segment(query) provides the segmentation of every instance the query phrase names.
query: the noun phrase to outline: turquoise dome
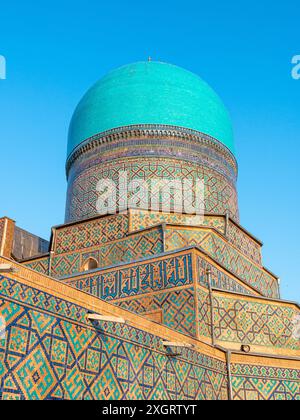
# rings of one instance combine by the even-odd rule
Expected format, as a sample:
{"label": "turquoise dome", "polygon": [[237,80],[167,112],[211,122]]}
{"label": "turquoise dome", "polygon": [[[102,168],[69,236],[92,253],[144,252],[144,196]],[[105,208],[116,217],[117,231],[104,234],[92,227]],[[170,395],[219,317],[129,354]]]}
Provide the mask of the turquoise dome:
{"label": "turquoise dome", "polygon": [[221,142],[233,152],[234,148],[232,128],[230,119],[227,110],[218,96],[200,77],[179,67],[165,63],[149,61],[130,64],[112,71],[96,83],[84,96],[78,105],[73,115],[69,130],[68,149],[68,156],[82,142],[90,137],[110,129],[131,125],[146,124],[157,124],[177,126],[199,131],[215,138]]}

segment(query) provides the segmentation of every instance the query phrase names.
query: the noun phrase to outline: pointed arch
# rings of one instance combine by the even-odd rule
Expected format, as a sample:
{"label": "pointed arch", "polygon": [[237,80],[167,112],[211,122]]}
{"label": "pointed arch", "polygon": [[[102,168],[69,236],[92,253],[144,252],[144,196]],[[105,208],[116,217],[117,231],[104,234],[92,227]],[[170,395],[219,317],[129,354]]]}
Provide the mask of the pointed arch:
{"label": "pointed arch", "polygon": [[88,271],[93,270],[98,268],[98,262],[95,258],[91,257],[88,258],[88,259],[84,261],[81,271]]}

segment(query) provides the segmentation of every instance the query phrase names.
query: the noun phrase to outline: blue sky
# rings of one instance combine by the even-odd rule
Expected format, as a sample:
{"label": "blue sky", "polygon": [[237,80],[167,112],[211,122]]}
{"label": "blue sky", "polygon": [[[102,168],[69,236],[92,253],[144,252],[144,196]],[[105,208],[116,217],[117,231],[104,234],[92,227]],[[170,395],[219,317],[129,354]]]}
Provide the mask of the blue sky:
{"label": "blue sky", "polygon": [[18,225],[48,239],[51,226],[63,222],[66,186],[64,167],[66,153],[68,124],[75,106],[85,91],[106,72],[118,66],[148,58],[174,63],[199,74],[217,91],[230,111],[234,127],[237,156],[239,164],[239,195],[241,224],[265,243],[263,251],[265,265],[282,278],[282,295],[285,299],[300,300],[299,193],[300,82],[291,78],[292,56],[300,54],[299,1],[229,1],[173,0],[129,1],[113,0],[109,2],[52,0],[54,1],[16,1],[2,3],[0,11],[0,55],[5,55],[7,62],[7,81],[0,80],[1,199],[0,204],[0,215],[6,215],[16,220]]}

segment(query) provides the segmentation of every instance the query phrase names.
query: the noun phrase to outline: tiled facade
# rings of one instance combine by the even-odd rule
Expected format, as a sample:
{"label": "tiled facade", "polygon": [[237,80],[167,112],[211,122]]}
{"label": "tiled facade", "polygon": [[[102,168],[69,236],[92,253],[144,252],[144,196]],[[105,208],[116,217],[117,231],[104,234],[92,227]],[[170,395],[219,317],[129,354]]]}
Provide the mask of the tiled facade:
{"label": "tiled facade", "polygon": [[195,316],[195,312],[196,300],[194,294],[194,290],[191,286],[190,288],[182,288],[170,291],[155,293],[114,301],[114,304],[135,313],[143,315],[149,319],[156,321],[184,334],[196,337],[197,335],[197,326]]}
{"label": "tiled facade", "polygon": [[[300,343],[293,336],[294,326],[293,322],[300,313],[300,309],[295,305],[263,298],[255,290],[250,288],[232,275],[223,270],[210,260],[208,256],[196,249],[192,249],[137,262],[133,262],[117,268],[112,268],[82,275],[78,274],[64,280],[68,284],[95,296],[136,313],[144,315],[149,319],[159,320],[160,323],[184,333],[201,339],[212,344],[212,311],[214,322],[214,338],[219,344],[238,349],[243,345],[250,344],[262,352],[269,351],[273,353],[287,351],[290,355],[297,356],[300,351]],[[209,268],[211,273],[209,282],[206,272]]]}
{"label": "tiled facade", "polygon": [[[186,336],[172,329],[166,329],[159,325],[78,291],[26,268],[19,267],[19,275],[0,276],[0,311],[6,322],[6,340],[0,340],[0,396],[1,400],[42,399],[131,399],[189,399],[193,400],[210,399],[229,399],[228,372],[224,353],[194,339],[194,349],[182,349],[176,357],[168,357],[168,350],[162,344],[164,339],[187,341]],[[255,358],[245,355],[232,355],[231,372],[232,398],[237,399],[300,399],[299,376],[300,362],[267,358]],[[127,324],[101,323],[88,321],[86,317],[91,308],[100,313],[114,313],[127,319]],[[209,312],[204,304],[202,312],[206,317],[209,331]],[[199,300],[205,301],[200,291]],[[58,297],[69,295],[69,299]]]}
{"label": "tiled facade", "polygon": [[123,215],[119,215],[96,219],[92,221],[79,223],[75,225],[67,226],[57,230],[55,237],[54,250],[56,254],[62,254],[73,251],[76,251],[80,249],[89,248],[110,242],[124,237],[128,231],[128,218],[127,213]]}
{"label": "tiled facade", "polygon": [[163,245],[163,234],[161,228],[153,228],[140,234],[133,234],[125,238],[103,244],[99,246],[90,248],[88,251],[80,250],[80,251],[63,254],[54,255],[51,265],[51,274],[55,277],[60,277],[80,272],[82,266],[88,258],[92,257],[96,259],[100,267],[104,267],[123,262],[126,262],[139,259],[151,255],[161,254],[164,250]]}
{"label": "tiled facade", "polygon": [[200,255],[197,255],[197,265],[198,281],[199,285],[203,286],[207,288],[209,287],[207,275],[207,270],[211,270],[211,286],[217,289],[221,289],[227,291],[240,293],[246,295],[253,295],[257,294],[254,289],[249,288],[244,284],[225,271],[221,269],[214,264],[210,263],[206,258]]}
{"label": "tiled facade", "polygon": [[237,364],[233,364],[232,372],[233,378],[233,400],[240,400],[300,400],[300,387],[299,385],[300,379],[299,369],[290,369],[286,367],[281,367],[252,365],[236,363]]}
{"label": "tiled facade", "polygon": [[197,246],[205,251],[220,264],[230,271],[247,284],[259,291],[262,295],[274,298],[279,297],[279,291],[277,278],[269,273],[261,266],[254,263],[237,250],[223,238],[214,232],[201,228],[194,228],[172,227],[167,226],[165,236],[166,251],[192,246]]}
{"label": "tiled facade", "polygon": [[226,221],[226,216],[219,216],[205,215],[204,217],[197,215],[193,215],[148,211],[131,209],[129,215],[130,231],[134,231],[162,223],[177,225],[183,225],[197,227],[203,226],[213,228],[223,235],[225,235],[229,242],[243,254],[257,264],[262,265],[261,250],[262,244],[247,233],[232,220]]}
{"label": "tiled facade", "polygon": [[[67,165],[68,187],[66,213],[66,222],[75,221],[94,216],[98,214],[96,207],[98,195],[96,187],[97,183],[100,179],[108,179],[118,183],[120,172],[126,171],[128,182],[137,179],[146,181],[151,190],[151,180],[173,179],[193,181],[193,192],[196,180],[203,180],[205,187],[204,205],[206,213],[224,214],[227,210],[234,220],[239,220],[236,188],[237,166],[235,158],[229,150],[216,140],[197,132],[179,127],[167,127],[156,125],[132,126],[100,134],[88,140],[68,158]],[[117,197],[118,205],[123,201],[122,190]],[[164,200],[161,196],[157,198],[161,206]],[[128,204],[129,208],[135,207]],[[151,191],[153,198],[155,193]]]}
{"label": "tiled facade", "polygon": [[156,292],[176,287],[184,286],[192,284],[193,280],[192,267],[192,256],[189,252],[181,255],[157,258],[153,261],[149,262],[145,261],[130,264],[123,267],[101,270],[97,273],[92,274],[80,275],[66,279],[65,282],[74,286],[79,289],[87,292],[107,301]]}
{"label": "tiled facade", "polygon": [[[163,252],[197,245],[241,280],[265,296],[278,297],[278,285],[276,277],[269,273],[259,262],[261,258],[261,245],[231,221],[222,216],[205,216],[201,224],[194,225],[201,216],[169,214],[154,212],[131,210],[118,215],[102,217],[89,221],[68,225],[54,229],[53,252],[51,259],[51,274],[56,277],[61,277],[82,271],[82,267],[87,259],[91,257],[97,261],[98,267],[103,268],[118,263],[127,262]],[[46,261],[39,258],[25,263],[30,267],[36,267],[43,272]],[[238,246],[233,245],[232,235],[227,234],[234,229],[235,237],[239,237]],[[256,249],[256,254],[251,253],[252,258],[249,257],[249,249]],[[158,223],[169,223],[173,225],[158,225]],[[247,289],[240,287],[238,291],[242,292]],[[244,244],[249,244],[248,249]]]}
{"label": "tiled facade", "polygon": [[[120,128],[101,133],[80,143],[68,157],[66,168],[68,181],[66,224],[52,228],[51,244],[38,238],[34,247],[22,243],[23,235],[15,235],[14,221],[0,217],[0,264],[7,264],[0,276],[0,400],[49,399],[53,400],[72,399],[134,399],[245,400],[300,399],[300,343],[295,333],[295,322],[300,316],[299,304],[280,301],[278,278],[263,267],[261,251],[262,244],[238,224],[239,216],[236,187],[237,163],[231,151],[217,140],[199,132],[174,126],[143,125]],[[171,211],[149,211],[147,206],[128,205],[124,190],[116,194],[121,210],[118,214],[98,216],[97,207],[98,193],[95,186],[102,177],[118,182],[122,171],[127,173],[128,181],[143,179],[152,189],[152,180],[204,180],[204,215],[175,213]],[[87,318],[90,313],[110,317],[103,321],[92,321]],[[164,203],[164,194],[155,190],[155,197],[161,208]],[[166,348],[164,341],[182,344]],[[170,194],[173,205],[177,193],[174,189]],[[193,207],[195,199],[192,193],[189,204]]]}
{"label": "tiled facade", "polygon": [[[114,164],[104,164],[100,166],[93,167],[89,167],[78,174],[69,185],[66,221],[72,221],[97,215],[96,205],[98,196],[96,189],[97,182],[101,179],[109,179],[114,181],[117,185],[121,171],[127,172],[128,182],[135,179],[141,179],[146,181],[151,191],[151,180],[158,179],[190,179],[195,185],[196,179],[204,180],[205,184],[205,212],[210,213],[222,214],[228,210],[233,218],[238,219],[237,198],[235,188],[224,177],[213,170],[193,164],[175,160],[165,159],[154,159],[149,158],[148,161],[141,159],[120,160]],[[121,201],[117,201],[118,208]],[[190,206],[194,203],[188,203]]]}
{"label": "tiled facade", "polygon": [[229,221],[227,236],[228,240],[232,244],[237,248],[246,256],[257,264],[262,266],[261,247],[262,245],[258,243],[258,241],[250,237],[250,235],[242,231],[233,221]]}
{"label": "tiled facade", "polygon": [[179,358],[175,359],[167,355],[161,338],[142,329],[138,329],[129,325],[116,325],[108,322],[101,325],[101,329],[86,320],[87,309],[25,285],[17,281],[4,277],[0,277],[0,310],[6,321],[6,340],[0,340],[0,373],[1,399],[172,399],[227,399],[227,382],[225,362],[193,350],[184,350]]}
{"label": "tiled facade", "polygon": [[293,322],[300,312],[298,308],[294,305],[290,305],[277,302],[272,302],[248,297],[234,296],[227,296],[222,293],[214,293],[214,309],[215,331],[217,340],[225,342],[251,344],[249,345],[268,347],[272,349],[283,348],[300,351],[300,340],[293,337],[294,324]]}
{"label": "tiled facade", "polygon": [[30,262],[26,262],[23,264],[27,266],[27,267],[32,269],[40,273],[47,275],[49,274],[49,266],[50,258],[48,255],[42,258],[37,258]]}
{"label": "tiled facade", "polygon": [[[300,399],[300,343],[294,336],[294,321],[300,314],[298,305],[277,300],[279,292],[277,278],[262,266],[260,242],[249,234],[228,216],[212,215],[198,216],[131,209],[120,214],[98,217],[57,227],[53,231],[51,252],[47,255],[23,262],[25,266],[37,272],[59,278],[62,284],[67,284],[81,291],[87,299],[91,296],[114,305],[115,310],[125,310],[131,316],[142,316],[139,329],[130,331],[117,324],[106,323],[99,336],[97,325],[91,343],[86,335],[78,342],[81,333],[68,318],[74,313],[69,304],[62,304],[66,311],[64,321],[54,321],[46,326],[48,343],[53,340],[49,351],[45,345],[30,354],[30,362],[34,367],[32,372],[22,370],[28,362],[20,362],[21,371],[16,364],[5,378],[3,398],[40,399],[120,399],[169,398],[178,399]],[[215,361],[196,351],[193,357],[190,350],[183,350],[185,369],[177,371],[171,362],[172,358],[149,348],[145,362],[131,337],[138,337],[145,344],[145,321],[153,324],[152,331],[161,326],[182,335],[181,342],[188,337],[212,349],[223,349],[222,370],[213,368]],[[10,329],[11,345],[24,339],[18,323]],[[38,379],[45,373],[50,383],[56,384],[39,394],[42,387]],[[74,343],[78,344],[79,360],[67,362]],[[84,272],[83,266],[91,257],[99,267],[92,271]],[[230,377],[226,367],[226,348],[232,352]],[[35,306],[45,299],[49,303],[52,298],[42,298],[36,290],[30,298],[35,296]],[[39,385],[37,393],[26,394],[26,388],[33,388],[35,379]],[[261,356],[243,355],[240,348],[246,345],[250,345],[250,353]],[[106,345],[112,339],[117,352],[110,353]],[[36,307],[30,325],[35,326]],[[156,372],[157,359],[163,368]],[[59,334],[52,332],[54,325],[58,327]],[[24,374],[30,382],[23,385]],[[73,331],[71,335],[66,330],[66,324]],[[38,341],[43,343],[45,339],[42,333]],[[251,364],[251,357],[257,357],[257,362]],[[157,383],[154,378],[167,378]],[[25,354],[32,349],[28,343]],[[195,365],[195,357],[202,362]],[[27,296],[22,286],[22,297]],[[62,305],[55,303],[56,311]],[[70,342],[69,335],[75,340]],[[60,375],[54,373],[59,369]]]}

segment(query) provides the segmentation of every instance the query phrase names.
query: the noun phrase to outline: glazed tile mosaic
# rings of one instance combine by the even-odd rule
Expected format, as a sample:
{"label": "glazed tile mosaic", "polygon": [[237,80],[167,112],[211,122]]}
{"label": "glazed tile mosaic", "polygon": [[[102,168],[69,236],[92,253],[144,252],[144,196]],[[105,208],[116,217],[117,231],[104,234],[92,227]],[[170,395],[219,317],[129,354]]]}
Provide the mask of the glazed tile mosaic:
{"label": "glazed tile mosaic", "polygon": [[229,223],[227,236],[230,243],[239,249],[245,255],[259,265],[262,265],[261,248],[261,244],[254,240],[248,235],[246,234],[231,221]]}
{"label": "glazed tile mosaic", "polygon": [[205,225],[212,226],[224,233],[224,222],[223,218],[216,218],[216,221],[212,218],[207,217],[203,218],[202,216],[198,215],[189,215],[177,213],[166,213],[142,210],[129,209],[130,219],[130,231],[134,231],[142,229],[153,226],[159,224],[166,223],[170,224],[187,225],[198,226]]}
{"label": "glazed tile mosaic", "polygon": [[149,319],[153,319],[152,315],[154,314],[155,318],[159,320],[159,322],[173,329],[185,334],[196,336],[195,305],[194,288],[185,289],[181,288],[178,290],[170,291],[170,292],[150,294],[145,296],[133,297],[129,299],[117,300],[113,302],[115,304],[123,308],[131,311],[135,313],[143,315]]}
{"label": "glazed tile mosaic", "polygon": [[142,399],[222,399],[226,399],[227,395],[226,373],[225,364],[190,350],[184,352],[180,358],[175,360],[166,356],[159,339],[152,335],[128,326],[103,325],[104,330],[91,327],[86,320],[87,311],[83,308],[28,287],[5,277],[0,277],[1,292],[0,307],[1,314],[6,315],[7,325],[7,341],[0,340],[0,367],[1,399]]}
{"label": "glazed tile mosaic", "polygon": [[197,293],[197,320],[198,320],[197,324],[198,334],[200,338],[204,338],[203,337],[211,339],[212,338],[212,334],[211,311],[211,307],[209,293],[208,291],[201,288],[197,287],[196,291]]}
{"label": "glazed tile mosaic", "polygon": [[[97,261],[99,267],[106,267],[118,263],[127,262],[145,257],[162,253],[164,251],[163,244],[163,234],[161,228],[156,228],[151,230],[127,237],[123,239],[107,243],[108,244],[101,245],[93,249],[92,254]],[[81,268],[89,257],[91,256],[91,251],[87,252],[77,252],[65,254],[61,254],[53,257],[51,268],[51,274],[55,277],[60,277],[83,271]]]}
{"label": "glazed tile mosaic", "polygon": [[55,245],[54,250],[56,254],[59,254],[99,245],[119,239],[125,236],[128,231],[128,223],[127,214],[122,215],[118,215],[102,218],[92,221],[86,222],[57,229],[55,237]]}
{"label": "glazed tile mosaic", "polygon": [[87,168],[82,171],[80,170],[78,175],[69,179],[68,199],[66,221],[73,221],[97,215],[96,205],[98,197],[96,189],[97,182],[101,179],[109,179],[118,184],[120,171],[126,172],[128,177],[128,182],[135,179],[142,179],[148,182],[151,187],[151,179],[191,179],[195,185],[195,181],[199,179],[204,180],[205,186],[205,212],[219,214],[223,214],[228,210],[234,219],[238,220],[237,200],[235,188],[221,175],[210,169],[193,164],[189,164],[182,161],[164,159],[158,158],[156,159],[150,158],[146,161],[142,159],[133,159],[119,160],[112,167],[111,163]]}
{"label": "glazed tile mosaic", "polygon": [[[228,399],[228,389],[226,363],[189,349],[183,350],[181,355],[175,359],[167,357],[163,349],[161,339],[154,335],[127,325],[105,322],[100,329],[95,325],[89,324],[86,317],[87,309],[9,278],[0,276],[0,314],[5,317],[7,333],[6,340],[0,340],[0,399],[142,399]],[[299,399],[299,370],[232,364],[233,394],[236,399],[248,399],[257,396],[261,399]],[[204,307],[198,311],[208,320],[204,322],[209,326],[209,311]]]}
{"label": "glazed tile mosaic", "polygon": [[216,338],[221,341],[233,342],[277,348],[286,348],[294,350],[300,350],[300,341],[293,337],[294,326],[293,321],[297,315],[300,315],[300,309],[297,310],[296,305],[291,305],[275,303],[270,303],[253,299],[234,296],[228,297],[218,294],[214,294],[214,309],[215,331]]}
{"label": "glazed tile mosaic", "polygon": [[173,228],[168,227],[165,236],[166,251],[191,246],[198,246],[205,251],[217,261],[247,284],[259,291],[262,295],[274,298],[278,298],[278,283],[276,278],[272,276],[264,269],[252,263],[220,237],[214,233],[206,231],[200,228],[186,229],[181,227]]}
{"label": "glazed tile mosaic", "polygon": [[295,369],[280,368],[272,367],[258,366],[238,364],[234,364],[232,372],[233,376],[233,400],[300,400],[300,371]]}
{"label": "glazed tile mosaic", "polygon": [[197,215],[192,215],[173,213],[158,212],[142,210],[129,209],[130,231],[134,231],[162,223],[178,225],[184,225],[197,227],[204,226],[214,228],[228,239],[228,241],[241,251],[245,255],[259,265],[262,265],[261,250],[262,245],[255,240],[248,234],[246,233],[231,220],[228,221],[228,227],[226,228],[226,216],[213,216],[205,215],[204,217]]}
{"label": "glazed tile mosaic", "polygon": [[142,294],[149,293],[186,285],[191,284],[193,281],[191,254],[185,254],[180,256],[165,258],[160,258],[159,260],[151,262],[141,262],[122,268],[108,270],[102,273],[91,275],[85,275],[85,277],[78,276],[71,279],[65,279],[66,283],[71,284],[79,289],[106,300],[119,299]]}
{"label": "glazed tile mosaic", "polygon": [[[300,311],[299,304],[280,300],[279,279],[263,266],[261,242],[240,226],[236,184],[238,171],[231,125],[226,109],[213,92],[199,77],[175,66],[150,61],[126,66],[113,72],[89,91],[74,113],[70,127],[66,172],[68,185],[64,225],[52,227],[50,242],[20,228],[9,218],[0,218],[0,400],[183,400],[300,400],[300,346],[298,326]],[[196,213],[196,185],[204,183],[203,214]],[[108,194],[98,187],[102,179],[117,187]],[[128,188],[131,181],[145,181],[143,192]],[[101,200],[114,212],[100,216],[99,207]],[[165,180],[176,181],[167,193],[160,186]],[[190,181],[188,193],[178,188]],[[120,183],[120,175],[125,173],[128,183]],[[175,205],[180,197],[183,211]]]}
{"label": "glazed tile mosaic", "polygon": [[239,282],[231,276],[230,276],[219,269],[214,265],[209,263],[204,257],[197,256],[197,260],[198,280],[199,284],[208,288],[207,270],[211,271],[211,287],[234,292],[241,293],[247,295],[252,295],[256,293],[252,290],[246,288],[246,286]]}
{"label": "glazed tile mosaic", "polygon": [[48,275],[49,273],[49,256],[47,256],[47,257],[39,259],[34,259],[33,261],[26,263],[24,263],[24,265],[40,273],[42,273]]}

